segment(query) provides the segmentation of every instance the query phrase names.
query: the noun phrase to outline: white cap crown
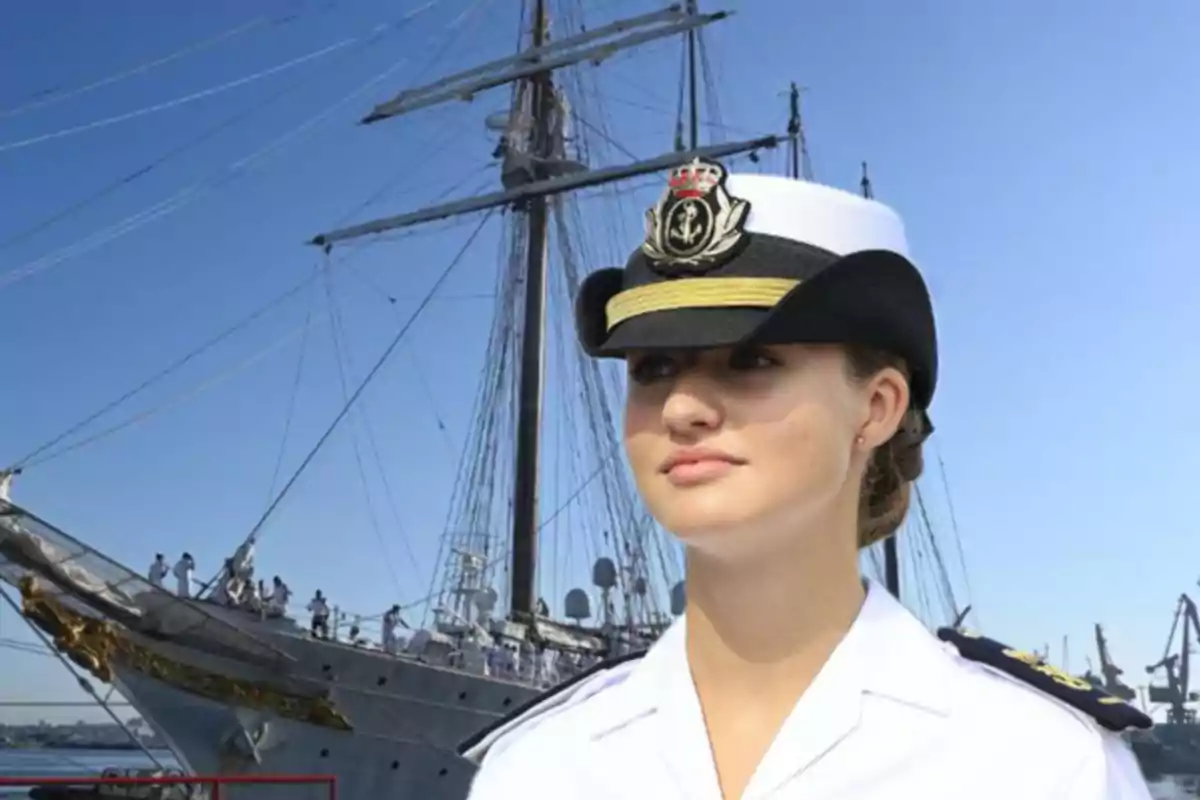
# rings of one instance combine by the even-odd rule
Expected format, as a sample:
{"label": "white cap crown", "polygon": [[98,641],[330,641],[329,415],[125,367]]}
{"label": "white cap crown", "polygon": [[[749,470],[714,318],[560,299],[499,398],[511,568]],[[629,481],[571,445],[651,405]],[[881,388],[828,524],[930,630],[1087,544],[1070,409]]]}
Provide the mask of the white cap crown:
{"label": "white cap crown", "polygon": [[838,256],[866,250],[887,250],[909,258],[903,222],[897,213],[884,204],[837,188],[780,176],[753,174],[729,174],[725,187],[731,196],[750,202],[750,211],[743,228],[748,232],[775,236],[805,243],[828,251]]}

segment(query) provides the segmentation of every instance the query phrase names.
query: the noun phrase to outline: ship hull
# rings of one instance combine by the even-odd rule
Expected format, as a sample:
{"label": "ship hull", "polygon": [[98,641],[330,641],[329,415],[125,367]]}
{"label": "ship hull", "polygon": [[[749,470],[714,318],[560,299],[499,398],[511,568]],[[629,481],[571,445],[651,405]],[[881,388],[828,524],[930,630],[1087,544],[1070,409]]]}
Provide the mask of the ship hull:
{"label": "ship hull", "polygon": [[[454,752],[457,744],[540,693],[527,682],[483,675],[481,663],[472,671],[446,666],[455,650],[425,643],[399,654],[313,638],[289,618],[271,618],[202,601],[174,597],[22,509],[0,501],[0,578],[21,590],[22,613],[69,660],[99,681],[113,684],[166,743],[186,770],[197,775],[333,775],[341,800],[456,800],[465,797],[474,768]],[[252,784],[231,785],[223,800],[304,800],[297,785]],[[329,796],[315,786],[313,797]]]}
{"label": "ship hull", "polygon": [[[117,688],[168,745],[185,771],[198,775],[332,775],[336,779],[337,797],[343,800],[371,800],[378,797],[393,800],[460,800],[465,797],[475,768],[451,750],[421,738],[373,735],[353,730],[337,730],[289,719],[262,710],[225,704],[194,695],[136,672],[118,670]],[[327,786],[257,784],[223,785],[221,796],[226,800],[303,800],[329,797]],[[438,720],[417,710],[409,728],[438,727]]]}

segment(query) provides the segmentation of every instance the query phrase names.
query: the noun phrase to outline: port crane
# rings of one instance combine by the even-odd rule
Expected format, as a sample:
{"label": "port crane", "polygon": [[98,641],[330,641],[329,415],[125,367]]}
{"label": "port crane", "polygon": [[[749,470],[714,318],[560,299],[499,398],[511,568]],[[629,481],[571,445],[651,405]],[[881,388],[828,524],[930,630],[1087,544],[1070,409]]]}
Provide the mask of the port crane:
{"label": "port crane", "polygon": [[1097,622],[1094,627],[1094,633],[1100,667],[1100,676],[1096,676],[1090,669],[1084,678],[1107,693],[1127,701],[1133,701],[1136,697],[1136,690],[1125,683],[1119,677],[1124,673],[1112,660],[1107,641],[1101,625]]}
{"label": "port crane", "polygon": [[[1186,705],[1200,700],[1200,693],[1190,691],[1190,650],[1193,638],[1200,638],[1200,618],[1196,605],[1188,595],[1182,593],[1177,603],[1175,614],[1162,659],[1146,667],[1147,673],[1153,675],[1161,669],[1165,675],[1166,685],[1150,685],[1149,690],[1149,699],[1151,703],[1167,705],[1167,721],[1174,724],[1194,724],[1196,720],[1196,710]],[[1179,650],[1172,653],[1176,633],[1181,627]]]}

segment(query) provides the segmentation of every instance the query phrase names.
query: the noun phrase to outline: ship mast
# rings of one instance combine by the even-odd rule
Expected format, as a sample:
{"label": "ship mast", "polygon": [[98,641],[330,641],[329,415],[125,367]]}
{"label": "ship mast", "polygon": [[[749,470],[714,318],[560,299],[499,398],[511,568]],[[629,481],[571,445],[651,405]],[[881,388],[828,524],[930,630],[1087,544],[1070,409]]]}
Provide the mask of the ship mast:
{"label": "ship mast", "polygon": [[[545,195],[536,195],[526,201],[528,230],[527,257],[517,419],[510,583],[510,607],[514,615],[532,617],[536,591],[538,485],[544,370],[543,342],[545,327],[545,306],[548,235],[548,203]],[[552,112],[553,88],[550,71],[541,71],[527,79],[531,91],[532,129],[531,154],[536,164],[550,154],[549,116]],[[537,0],[534,14],[533,45],[535,49],[544,47],[548,25],[544,0]]]}
{"label": "ship mast", "polygon": [[[353,225],[317,235],[309,243],[328,249],[339,242],[498,207],[514,207],[526,214],[528,236],[518,399],[510,577],[510,607],[513,617],[529,621],[536,607],[539,458],[544,369],[544,345],[549,197],[677,167],[696,158],[720,158],[777,146],[780,137],[772,135],[720,145],[698,146],[699,129],[695,82],[695,30],[728,17],[726,12],[699,14],[694,1],[635,17],[552,41],[548,34],[546,0],[537,0],[534,10],[532,46],[514,57],[497,60],[400,93],[372,110],[363,121],[373,123],[453,100],[470,100],[484,90],[522,81],[529,92],[530,141],[528,155],[533,166],[528,180],[496,192]],[[691,148],[619,166],[558,173],[547,167],[554,152],[554,132],[551,125],[556,103],[552,70],[588,61],[596,65],[615,52],[680,33],[687,34],[692,81]]]}
{"label": "ship mast", "polygon": [[[695,150],[699,145],[699,121],[698,98],[697,63],[697,31],[693,28],[686,32],[687,42],[688,83],[689,95],[689,144],[691,150]],[[697,0],[687,0],[687,13],[694,15],[698,13]]]}
{"label": "ship mast", "polygon": [[790,176],[795,179],[814,180],[814,176],[808,151],[801,110],[801,88],[793,81],[790,85],[789,98],[789,118],[787,130],[789,141],[789,158]]}

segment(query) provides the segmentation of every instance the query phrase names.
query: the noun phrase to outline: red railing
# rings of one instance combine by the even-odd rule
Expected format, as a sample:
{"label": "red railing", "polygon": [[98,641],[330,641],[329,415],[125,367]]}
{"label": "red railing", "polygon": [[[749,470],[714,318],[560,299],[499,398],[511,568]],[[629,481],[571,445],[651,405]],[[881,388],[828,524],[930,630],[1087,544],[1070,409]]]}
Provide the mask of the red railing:
{"label": "red railing", "polygon": [[[335,775],[245,775],[189,776],[172,775],[174,776],[138,777],[127,776],[117,777],[64,777],[60,776],[46,777],[0,777],[0,787],[59,787],[76,786],[82,788],[101,786],[188,786],[211,787],[210,800],[222,800],[222,787],[246,784],[304,785],[327,786],[327,800],[337,800]],[[131,792],[130,797],[140,796]]]}

